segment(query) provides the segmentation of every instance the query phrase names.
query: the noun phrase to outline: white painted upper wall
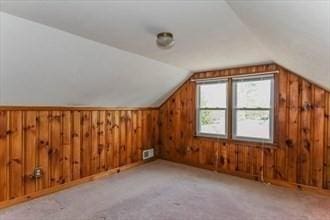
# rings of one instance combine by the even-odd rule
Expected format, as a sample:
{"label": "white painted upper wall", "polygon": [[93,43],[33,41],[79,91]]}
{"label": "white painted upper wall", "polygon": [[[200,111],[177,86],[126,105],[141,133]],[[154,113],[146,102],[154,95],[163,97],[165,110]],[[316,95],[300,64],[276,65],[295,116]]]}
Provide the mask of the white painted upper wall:
{"label": "white painted upper wall", "polygon": [[189,76],[189,72],[154,60],[124,51],[71,34],[41,24],[0,12],[0,105],[62,105],[74,106],[78,105],[91,106],[158,106],[169,93]]}

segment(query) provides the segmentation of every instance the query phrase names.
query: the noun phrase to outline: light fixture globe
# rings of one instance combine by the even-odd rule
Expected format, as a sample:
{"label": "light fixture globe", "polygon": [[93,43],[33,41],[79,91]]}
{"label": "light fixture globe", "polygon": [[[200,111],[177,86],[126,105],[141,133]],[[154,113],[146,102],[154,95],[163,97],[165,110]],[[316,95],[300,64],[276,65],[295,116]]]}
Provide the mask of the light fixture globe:
{"label": "light fixture globe", "polygon": [[169,32],[162,32],[157,34],[157,39],[156,41],[158,46],[161,48],[167,49],[172,47],[175,43],[173,36],[173,34]]}

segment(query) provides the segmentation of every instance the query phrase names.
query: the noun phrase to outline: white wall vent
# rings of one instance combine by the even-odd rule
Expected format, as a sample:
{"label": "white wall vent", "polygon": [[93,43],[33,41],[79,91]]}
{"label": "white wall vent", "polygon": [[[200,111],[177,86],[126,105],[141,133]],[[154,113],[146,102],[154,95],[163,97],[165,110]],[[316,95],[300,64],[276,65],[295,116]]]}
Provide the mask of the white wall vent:
{"label": "white wall vent", "polygon": [[151,149],[143,150],[143,160],[144,160],[154,157],[154,150],[152,147]]}

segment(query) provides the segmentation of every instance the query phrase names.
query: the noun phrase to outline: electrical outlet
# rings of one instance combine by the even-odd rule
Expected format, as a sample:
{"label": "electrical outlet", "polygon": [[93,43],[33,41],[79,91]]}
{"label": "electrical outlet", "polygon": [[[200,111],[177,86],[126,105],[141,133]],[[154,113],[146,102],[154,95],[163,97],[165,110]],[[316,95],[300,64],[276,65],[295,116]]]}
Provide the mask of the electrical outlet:
{"label": "electrical outlet", "polygon": [[41,178],[42,176],[42,169],[40,167],[36,167],[34,170],[33,175],[34,178]]}

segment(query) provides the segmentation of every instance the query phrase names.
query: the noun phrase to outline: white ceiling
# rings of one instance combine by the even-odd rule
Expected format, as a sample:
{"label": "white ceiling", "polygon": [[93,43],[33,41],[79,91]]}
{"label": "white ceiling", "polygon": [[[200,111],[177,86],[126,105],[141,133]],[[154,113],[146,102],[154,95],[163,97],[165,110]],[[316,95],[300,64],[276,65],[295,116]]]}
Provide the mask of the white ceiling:
{"label": "white ceiling", "polygon": [[[65,50],[61,51],[62,60],[73,59],[64,66],[56,66],[47,55],[39,55],[40,62],[48,64],[42,68],[42,73],[49,73],[48,77],[55,78],[60,82],[65,80],[65,75],[58,72],[67,72],[66,77],[72,73],[72,68],[88,69],[93,72],[95,84],[109,85],[107,89],[101,89],[96,86],[88,86],[90,78],[76,77],[76,81],[87,87],[79,89],[67,99],[59,100],[53,104],[65,104],[76,101],[83,104],[81,94],[91,95],[86,103],[104,105],[125,105],[132,102],[128,93],[134,94],[135,105],[156,105],[188,76],[189,72],[274,61],[294,71],[326,88],[330,88],[330,1],[238,1],[121,1],[17,1],[8,1],[0,0],[0,10],[10,14],[52,27],[41,26],[39,35],[50,39],[40,38],[32,42],[25,42],[25,44],[48,41],[49,49],[56,50],[51,44],[73,44],[72,53],[68,55]],[[1,48],[2,56],[6,62],[11,59],[12,70],[6,70],[6,76],[13,75],[12,82],[22,74],[14,65],[20,58],[31,64],[24,67],[32,75],[40,70],[34,69],[36,60],[29,57],[29,53],[21,53],[15,42],[11,41],[16,53],[8,45],[5,49]],[[155,35],[163,30],[175,33],[176,45],[170,50],[159,49],[155,43]],[[21,31],[16,30],[11,34],[7,33],[7,39],[14,37],[15,31],[24,39],[28,34],[30,40],[37,36],[29,29],[24,27]],[[86,44],[95,44],[92,54],[89,50],[84,51],[85,61],[96,62],[90,67],[79,58],[80,47],[90,47]],[[132,79],[132,69],[139,69],[140,76]],[[124,94],[122,103],[113,97],[117,94]],[[20,95],[8,96],[8,91],[3,99],[10,100]],[[103,59],[98,59],[93,56],[102,47],[99,56]],[[119,80],[114,81],[104,76],[109,74]],[[143,101],[135,101],[147,94],[148,98]],[[125,81],[131,82],[130,86],[137,89],[131,91]],[[114,58],[113,53],[126,54]],[[131,66],[135,59],[141,60]],[[65,91],[70,93],[69,84]],[[151,88],[139,91],[142,87]],[[40,98],[41,105],[46,101]],[[54,39],[50,32],[58,37]],[[35,26],[39,24],[33,23],[28,25]],[[59,55],[52,52],[52,57]],[[48,87],[55,87],[49,82]],[[12,53],[9,60],[8,52]],[[69,36],[66,32],[74,34]]]}
{"label": "white ceiling", "polygon": [[[78,35],[121,49],[138,54],[185,69],[194,71],[270,61],[270,57],[225,1],[96,1],[2,1],[1,10],[6,12]],[[155,35],[162,31],[169,31],[175,33],[176,45],[170,50],[160,50],[155,43]]]}

